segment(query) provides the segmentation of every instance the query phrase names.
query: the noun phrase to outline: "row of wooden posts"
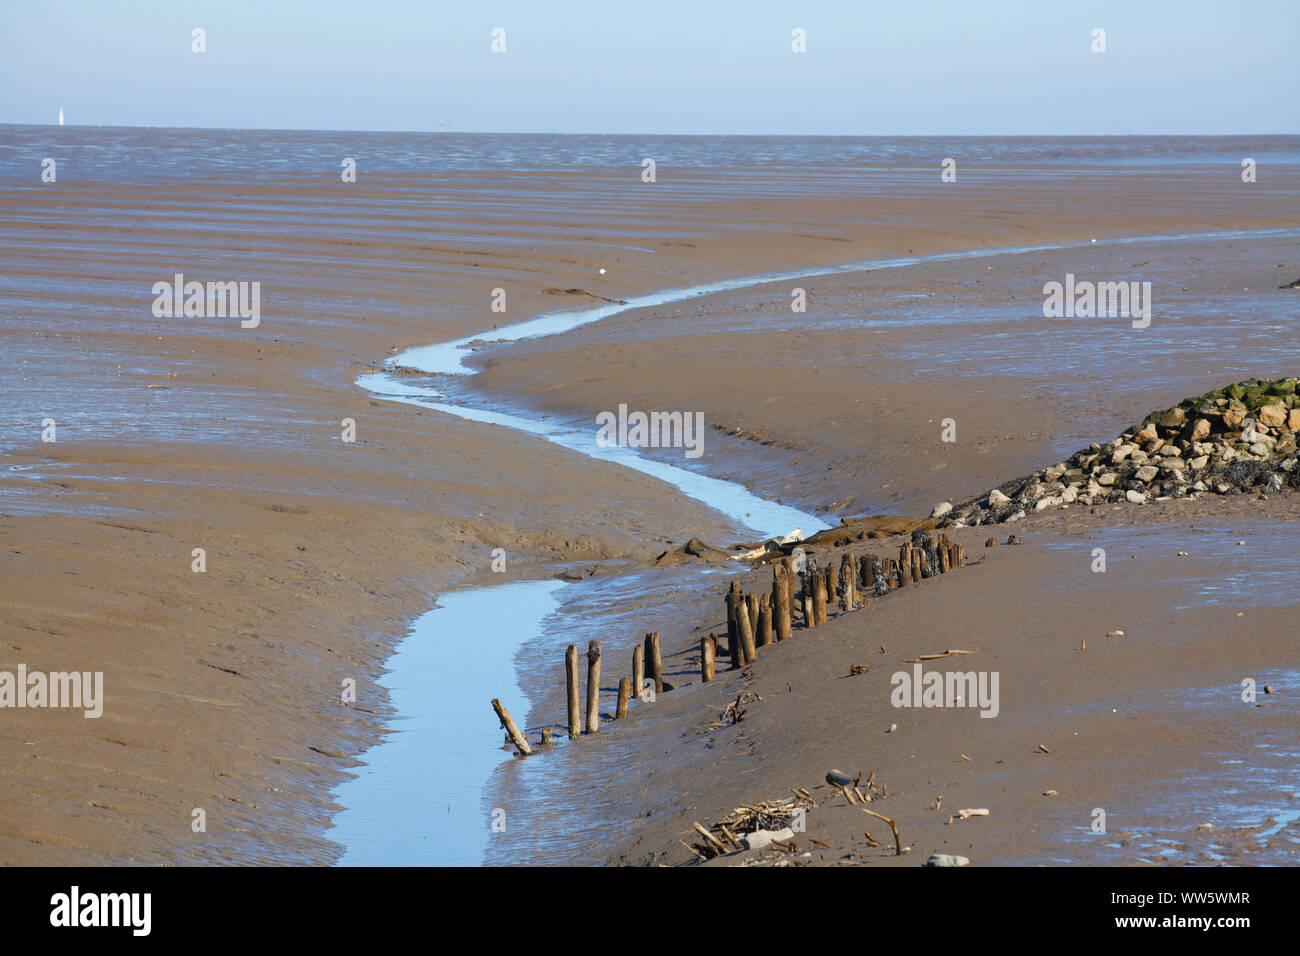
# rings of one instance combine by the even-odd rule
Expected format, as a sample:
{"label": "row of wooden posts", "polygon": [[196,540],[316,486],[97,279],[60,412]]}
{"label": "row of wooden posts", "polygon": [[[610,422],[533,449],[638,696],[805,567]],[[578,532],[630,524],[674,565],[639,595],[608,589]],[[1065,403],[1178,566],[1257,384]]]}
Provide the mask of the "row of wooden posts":
{"label": "row of wooden posts", "polygon": [[[753,662],[757,649],[788,638],[792,631],[796,596],[801,597],[804,628],[815,627],[828,621],[827,605],[837,598],[842,613],[865,606],[867,596],[878,595],[960,567],[964,560],[963,548],[943,533],[935,537],[923,531],[901,546],[898,559],[843,553],[837,567],[833,559],[822,569],[813,558],[802,555],[787,555],[774,564],[770,592],[744,594],[739,581],[733,579],[726,597],[728,649],[733,670]],[[714,680],[714,663],[718,654],[717,637],[711,633],[701,641],[702,678],[706,682]]]}
{"label": "row of wooden posts", "polygon": [[[837,568],[833,559],[822,569],[813,558],[800,553],[783,557],[774,564],[770,592],[745,594],[738,580],[733,579],[726,596],[728,652],[732,669],[740,669],[755,660],[757,649],[791,637],[797,597],[801,600],[803,626],[808,629],[828,622],[827,604],[837,599],[842,613],[865,606],[868,596],[880,595],[962,566],[964,549],[942,533],[936,537],[922,531],[900,547],[898,559],[843,553]],[[650,632],[632,652],[632,676],[620,678],[614,719],[626,718],[631,693],[665,692],[659,632]],[[602,653],[601,641],[590,641],[587,653],[587,694],[584,731],[589,734],[599,732],[599,695]],[[565,657],[569,738],[577,740],[584,730],[580,706],[578,646],[569,644]],[[719,649],[715,633],[700,639],[702,681],[713,682]],[[525,756],[533,751],[498,698],[491,702],[512,743]],[[542,731],[542,743],[551,743],[551,730]]]}

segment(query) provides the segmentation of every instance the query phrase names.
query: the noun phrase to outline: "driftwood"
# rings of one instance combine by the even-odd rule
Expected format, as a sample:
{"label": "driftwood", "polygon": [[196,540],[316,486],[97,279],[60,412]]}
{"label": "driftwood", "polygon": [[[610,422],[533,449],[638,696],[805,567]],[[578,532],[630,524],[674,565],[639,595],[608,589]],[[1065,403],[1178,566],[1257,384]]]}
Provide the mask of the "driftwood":
{"label": "driftwood", "polygon": [[532,750],[523,734],[519,730],[507,710],[499,699],[492,699],[493,708],[515,747],[525,756],[532,754]]}
{"label": "driftwood", "polygon": [[896,855],[901,856],[903,851],[897,826],[894,820],[886,817],[872,810],[862,807],[862,811],[889,824],[893,832],[896,846]]}

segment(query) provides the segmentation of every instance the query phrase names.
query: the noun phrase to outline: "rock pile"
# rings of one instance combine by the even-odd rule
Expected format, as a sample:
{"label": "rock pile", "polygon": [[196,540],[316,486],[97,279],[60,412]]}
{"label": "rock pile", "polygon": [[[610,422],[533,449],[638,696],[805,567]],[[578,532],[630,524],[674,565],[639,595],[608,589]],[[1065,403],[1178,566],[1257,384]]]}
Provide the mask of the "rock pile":
{"label": "rock pile", "polygon": [[1026,477],[1004,483],[987,494],[956,505],[943,501],[932,513],[942,527],[958,527],[1015,521],[1033,512],[1075,504],[1125,501],[1136,503],[1197,496],[1202,493],[1225,494],[1271,492],[1300,488],[1300,457],[1297,453],[1297,434],[1300,428],[1300,377],[1272,381],[1252,379],[1186,400],[1171,408],[1155,412],[1105,445],[1094,443],[1065,460]]}

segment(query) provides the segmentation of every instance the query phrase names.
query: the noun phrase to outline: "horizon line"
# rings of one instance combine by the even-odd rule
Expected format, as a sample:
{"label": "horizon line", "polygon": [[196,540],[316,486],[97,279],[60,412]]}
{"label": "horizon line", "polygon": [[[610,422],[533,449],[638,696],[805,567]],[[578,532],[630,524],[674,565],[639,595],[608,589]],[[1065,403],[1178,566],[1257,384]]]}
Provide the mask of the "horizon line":
{"label": "horizon line", "polygon": [[306,127],[248,126],[179,126],[128,124],[48,123],[30,123],[2,121],[0,127],[50,127],[56,129],[80,128],[87,129],[175,130],[214,132],[282,132],[382,134],[515,136],[572,136],[734,138],[798,139],[981,138],[1027,139],[1032,138],[1072,139],[1125,138],[1176,138],[1199,137],[1222,138],[1266,137],[1300,137],[1300,132],[1261,132],[1202,133],[1194,132],[1164,133],[824,133],[797,134],[787,133],[689,133],[658,131],[628,132],[481,130],[417,129],[362,129]]}

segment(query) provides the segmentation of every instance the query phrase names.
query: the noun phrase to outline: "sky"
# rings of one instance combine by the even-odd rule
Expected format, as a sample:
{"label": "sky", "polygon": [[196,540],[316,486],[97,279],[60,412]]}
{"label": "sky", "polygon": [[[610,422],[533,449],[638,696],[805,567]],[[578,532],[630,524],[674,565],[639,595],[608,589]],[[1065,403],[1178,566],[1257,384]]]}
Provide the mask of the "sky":
{"label": "sky", "polygon": [[[1070,135],[1298,133],[1300,127],[1300,0],[1121,0],[1114,2],[1063,0],[797,0],[650,0],[524,0],[218,0],[0,0],[0,123],[55,123],[61,108],[69,125],[633,134],[898,135]],[[193,52],[193,29],[203,29],[206,53]],[[504,30],[504,52],[492,52],[493,30]],[[804,30],[806,52],[792,50],[795,29]],[[1105,52],[1093,52],[1096,28],[1105,30]]]}

